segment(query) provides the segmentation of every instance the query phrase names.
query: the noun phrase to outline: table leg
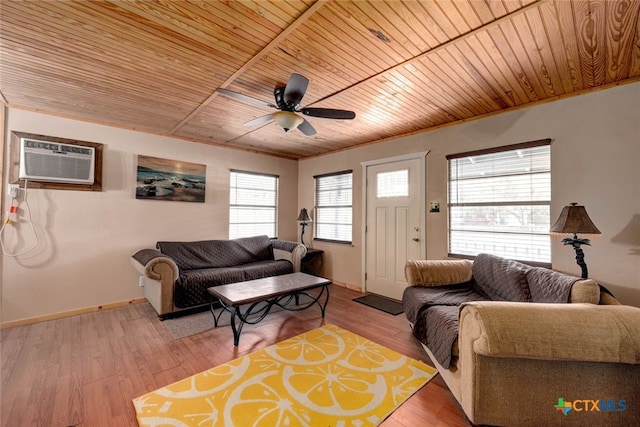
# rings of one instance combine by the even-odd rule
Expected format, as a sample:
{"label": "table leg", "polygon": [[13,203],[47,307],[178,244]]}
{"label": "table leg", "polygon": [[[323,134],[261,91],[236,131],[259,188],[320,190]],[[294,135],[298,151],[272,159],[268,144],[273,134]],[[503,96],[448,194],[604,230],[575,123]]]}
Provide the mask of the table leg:
{"label": "table leg", "polygon": [[215,312],[214,305],[215,301],[213,297],[211,297],[210,300],[210,311],[213,317],[214,321],[214,327],[217,327],[218,325],[218,317]]}
{"label": "table leg", "polygon": [[[240,311],[239,307],[235,307],[235,308],[232,313],[231,318],[231,323],[234,339],[234,346],[237,347],[239,343],[239,339],[242,328],[244,324],[244,320],[240,312]],[[239,327],[240,328],[236,327],[236,317],[237,315],[240,319],[240,323]]]}
{"label": "table leg", "polygon": [[219,307],[215,307],[216,298],[215,300],[212,296],[210,303],[210,312],[211,312],[214,319],[214,327],[217,327],[219,322],[222,315],[225,311],[232,312],[233,312],[221,299],[217,299],[217,301],[220,306],[221,310],[220,311],[216,316],[215,309]]}
{"label": "table leg", "polygon": [[321,310],[322,316],[324,319],[325,315],[326,307],[328,303],[329,297],[329,290],[328,285],[324,285],[323,287],[323,291],[326,291],[326,297],[323,305],[321,305]]}

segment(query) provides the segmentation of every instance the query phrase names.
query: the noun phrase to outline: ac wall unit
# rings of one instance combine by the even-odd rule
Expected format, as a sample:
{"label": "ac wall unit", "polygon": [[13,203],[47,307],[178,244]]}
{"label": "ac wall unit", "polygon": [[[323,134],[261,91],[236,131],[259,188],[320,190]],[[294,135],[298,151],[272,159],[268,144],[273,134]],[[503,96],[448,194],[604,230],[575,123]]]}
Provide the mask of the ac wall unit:
{"label": "ac wall unit", "polygon": [[20,141],[20,156],[19,179],[50,182],[80,184],[94,184],[95,147],[75,145],[46,141],[22,137]]}

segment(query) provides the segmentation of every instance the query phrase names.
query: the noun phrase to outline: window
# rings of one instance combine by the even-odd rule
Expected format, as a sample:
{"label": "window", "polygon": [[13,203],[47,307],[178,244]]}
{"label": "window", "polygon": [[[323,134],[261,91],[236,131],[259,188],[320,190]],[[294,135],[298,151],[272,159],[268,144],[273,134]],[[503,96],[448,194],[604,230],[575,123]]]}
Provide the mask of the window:
{"label": "window", "polygon": [[398,197],[407,197],[409,194],[409,170],[405,169],[396,171],[378,173],[376,177],[377,179],[377,192],[376,196],[379,198]]}
{"label": "window", "polygon": [[352,239],[352,170],[330,174],[314,176],[315,182],[315,199],[316,203],[315,210],[315,234],[314,239],[344,243],[351,243]]}
{"label": "window", "polygon": [[551,263],[549,230],[550,222],[551,172],[550,166],[550,139],[504,147],[500,150],[490,150],[447,156],[449,171],[449,255],[475,256],[480,253],[488,253],[521,261],[547,264]]}
{"label": "window", "polygon": [[230,206],[229,239],[259,235],[266,235],[270,237],[277,237],[276,221],[277,215],[278,176],[231,170],[230,176]]}

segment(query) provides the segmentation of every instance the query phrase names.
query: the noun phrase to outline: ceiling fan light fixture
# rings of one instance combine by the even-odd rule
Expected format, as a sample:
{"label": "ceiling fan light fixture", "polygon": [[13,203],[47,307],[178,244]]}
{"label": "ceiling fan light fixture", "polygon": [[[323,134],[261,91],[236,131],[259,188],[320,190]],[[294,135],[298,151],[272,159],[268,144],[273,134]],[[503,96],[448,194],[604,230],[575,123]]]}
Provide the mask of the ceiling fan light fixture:
{"label": "ceiling fan light fixture", "polygon": [[295,129],[303,122],[303,118],[295,113],[287,111],[280,111],[273,113],[273,117],[277,124],[283,128],[287,132],[290,130]]}

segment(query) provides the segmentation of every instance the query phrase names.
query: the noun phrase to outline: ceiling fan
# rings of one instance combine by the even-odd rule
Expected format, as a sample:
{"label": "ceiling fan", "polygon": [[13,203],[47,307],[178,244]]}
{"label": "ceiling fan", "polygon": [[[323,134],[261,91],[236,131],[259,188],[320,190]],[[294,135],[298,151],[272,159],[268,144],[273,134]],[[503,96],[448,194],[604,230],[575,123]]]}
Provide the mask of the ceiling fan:
{"label": "ceiling fan", "polygon": [[269,122],[273,120],[287,132],[292,129],[298,129],[304,134],[308,136],[316,135],[316,131],[312,125],[298,113],[307,116],[334,119],[354,119],[356,115],[353,111],[334,109],[301,107],[300,103],[307,89],[309,82],[307,78],[299,74],[293,73],[285,87],[276,87],[274,91],[275,104],[270,103],[222,88],[215,89],[216,91],[225,95],[241,100],[259,105],[277,109],[279,111],[266,115],[257,118],[244,123],[245,126],[253,126]]}

